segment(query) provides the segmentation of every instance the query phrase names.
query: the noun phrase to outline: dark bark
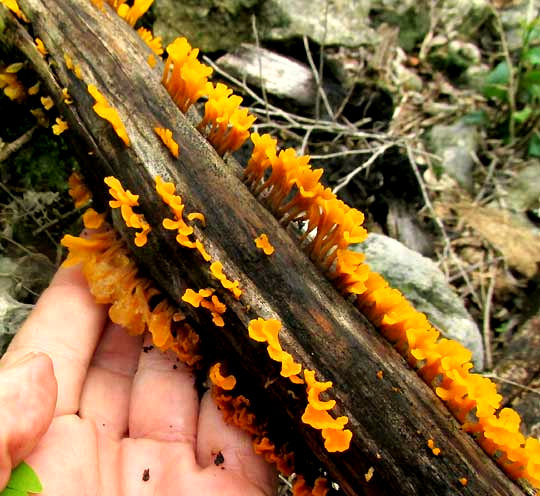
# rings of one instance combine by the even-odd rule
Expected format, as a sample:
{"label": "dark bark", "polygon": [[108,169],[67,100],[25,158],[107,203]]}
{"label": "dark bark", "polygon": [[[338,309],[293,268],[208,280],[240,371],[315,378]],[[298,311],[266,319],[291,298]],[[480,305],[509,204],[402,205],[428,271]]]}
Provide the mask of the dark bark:
{"label": "dark bark", "polygon": [[[208,227],[195,230],[214,260],[221,260],[230,279],[238,279],[244,292],[239,302],[226,291],[218,292],[227,305],[224,329],[213,326],[204,314],[197,316],[207,352],[228,362],[264,410],[289,423],[292,431],[317,458],[348,495],[370,493],[382,495],[505,495],[522,493],[462,430],[444,406],[393,349],[352,305],[342,298],[273,218],[241,183],[239,167],[231,161],[224,162],[177,109],[160,82],[160,73],[145,62],[149,51],[130,27],[107,8],[103,13],[86,0],[24,0],[19,3],[31,21],[32,37],[0,6],[4,25],[0,39],[24,52],[71,127],[66,133],[78,150],[85,176],[100,203],[107,198],[103,177],[112,174],[141,198],[141,210],[152,227],[147,246],[132,251],[148,273],[176,302],[187,288],[219,287],[197,252],[176,245],[173,234],[160,228],[162,219],[171,215],[154,191],[154,175],[175,182],[188,210],[204,213]],[[318,371],[317,379],[334,381],[328,396],[338,400],[333,415],[347,415],[354,439],[348,452],[329,455],[324,448],[320,433],[301,422],[300,415],[305,405],[305,389],[279,377],[277,365],[268,358],[264,345],[249,339],[246,328],[250,318],[278,318],[285,326],[280,336],[283,346],[306,368]],[[132,144],[126,148],[109,124],[95,114],[85,85],[94,83],[119,112]],[[152,130],[156,125],[171,129],[180,147],[180,158],[175,161]],[[277,252],[269,258],[256,248],[253,239],[263,231],[268,234]],[[31,37],[42,38],[54,63],[47,63],[36,50]],[[81,66],[84,82],[65,68],[64,52]],[[75,103],[67,106],[61,99],[61,87],[67,87]],[[441,450],[441,456],[434,456],[426,443],[431,438]],[[133,239],[133,232],[116,222],[126,239]],[[364,474],[373,466],[374,476],[366,485]],[[463,476],[469,480],[464,488],[458,480]],[[379,370],[384,371],[382,380],[376,377]]]}

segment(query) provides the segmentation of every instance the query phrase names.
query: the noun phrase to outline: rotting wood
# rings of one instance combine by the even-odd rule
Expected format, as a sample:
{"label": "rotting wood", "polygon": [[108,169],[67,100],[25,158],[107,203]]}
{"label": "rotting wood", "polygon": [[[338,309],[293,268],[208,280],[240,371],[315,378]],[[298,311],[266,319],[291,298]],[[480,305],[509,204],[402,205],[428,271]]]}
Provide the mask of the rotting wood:
{"label": "rotting wood", "polygon": [[[205,316],[195,315],[208,352],[228,362],[248,385],[261,410],[274,411],[276,418],[286,419],[304,446],[298,449],[313,453],[346,494],[411,495],[501,495],[522,493],[463,431],[433,393],[351,305],[343,299],[298,248],[290,236],[240,182],[238,167],[231,161],[224,162],[175,107],[160,82],[160,75],[146,64],[147,49],[128,25],[105,7],[104,13],[86,0],[24,0],[19,3],[31,22],[32,36],[42,38],[54,63],[49,65],[37,51],[28,32],[0,5],[0,14],[4,26],[0,33],[1,42],[17,47],[30,61],[71,129],[66,133],[78,152],[85,177],[103,206],[108,194],[102,178],[110,174],[118,177],[126,188],[140,195],[141,211],[153,228],[146,246],[132,251],[151,277],[177,302],[186,288],[219,287],[196,252],[179,247],[170,233],[160,228],[161,220],[171,214],[154,192],[154,175],[174,182],[189,211],[203,212],[208,226],[195,230],[214,260],[221,260],[230,279],[239,279],[244,292],[239,302],[226,292],[219,292],[228,307],[224,328],[215,328]],[[348,416],[353,438],[349,451],[330,455],[324,448],[319,432],[300,422],[303,386],[294,386],[278,376],[276,364],[268,358],[264,346],[249,339],[246,329],[250,318],[277,318],[284,324],[280,342],[305,368],[317,370],[319,380],[333,380],[331,395],[338,402],[333,414]],[[94,83],[119,112],[132,143],[127,149],[108,124],[95,114],[85,85]],[[157,126],[171,128],[180,147],[180,158],[175,161],[152,130]],[[262,232],[267,232],[276,251],[270,258],[263,256],[252,241]],[[80,66],[85,81],[78,80],[64,65],[65,52]],[[62,102],[61,89],[66,86],[75,103],[69,105]],[[434,456],[426,443],[433,438],[442,455]],[[126,239],[134,238],[121,222],[116,223]],[[364,475],[373,467],[373,476],[367,484]],[[468,478],[467,486],[460,485],[460,477]],[[382,369],[383,379],[376,377]]]}

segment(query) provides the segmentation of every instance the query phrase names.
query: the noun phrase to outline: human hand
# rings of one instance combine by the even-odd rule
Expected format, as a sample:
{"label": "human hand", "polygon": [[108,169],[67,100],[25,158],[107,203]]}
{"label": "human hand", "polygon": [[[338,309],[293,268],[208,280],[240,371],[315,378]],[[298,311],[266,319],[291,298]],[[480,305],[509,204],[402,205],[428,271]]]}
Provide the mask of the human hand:
{"label": "human hand", "polygon": [[253,450],[249,436],[226,423],[207,392],[199,403],[191,371],[172,356],[155,349],[143,353],[142,337],[131,337],[122,329],[108,320],[106,306],[95,304],[79,268],[73,267],[60,269],[0,361],[0,489],[6,485],[12,468],[24,459],[36,471],[43,485],[43,496],[83,495],[234,496],[260,496],[274,494],[276,479],[272,470]]}

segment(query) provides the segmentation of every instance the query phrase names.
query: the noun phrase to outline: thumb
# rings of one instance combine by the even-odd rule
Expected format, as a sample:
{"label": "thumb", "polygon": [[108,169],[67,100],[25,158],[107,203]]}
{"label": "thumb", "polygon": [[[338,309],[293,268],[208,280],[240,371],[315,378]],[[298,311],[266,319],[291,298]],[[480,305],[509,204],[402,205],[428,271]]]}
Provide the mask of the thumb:
{"label": "thumb", "polygon": [[47,430],[53,418],[57,393],[57,385],[51,360],[45,353],[30,353],[7,365],[0,362],[0,491],[7,484],[12,469],[31,453],[43,435]]}

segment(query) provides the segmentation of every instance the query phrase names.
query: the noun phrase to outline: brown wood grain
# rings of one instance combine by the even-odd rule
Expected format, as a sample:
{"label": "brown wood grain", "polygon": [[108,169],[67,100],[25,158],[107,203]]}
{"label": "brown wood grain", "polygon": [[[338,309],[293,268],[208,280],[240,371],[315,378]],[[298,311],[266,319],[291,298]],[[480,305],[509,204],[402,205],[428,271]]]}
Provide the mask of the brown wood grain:
{"label": "brown wood grain", "polygon": [[[346,494],[413,495],[463,495],[488,496],[522,494],[519,488],[511,482],[460,427],[438,399],[356,309],[341,297],[273,218],[240,182],[238,167],[231,161],[224,162],[172,103],[160,80],[159,69],[152,70],[146,62],[149,50],[129,26],[106,7],[102,13],[87,0],[23,0],[19,3],[31,22],[32,36],[42,38],[50,54],[48,64],[35,49],[27,26],[22,26],[0,5],[4,26],[0,39],[24,53],[54,99],[61,115],[68,121],[70,129],[65,133],[79,154],[82,170],[96,197],[96,203],[104,205],[108,194],[102,178],[114,174],[128,190],[140,195],[141,210],[152,227],[147,246],[132,251],[144,269],[176,302],[187,288],[220,287],[197,252],[178,246],[171,232],[160,228],[161,220],[171,214],[154,192],[154,175],[175,182],[188,212],[203,212],[208,226],[195,230],[214,260],[221,260],[230,279],[238,279],[244,292],[239,302],[226,291],[219,290],[220,298],[226,302],[225,328],[216,328],[205,314],[192,315],[197,320],[207,354],[226,361],[250,392],[257,408],[275,418],[294,439],[300,453],[315,457]],[[330,454],[325,451],[320,433],[301,422],[300,415],[305,405],[304,386],[296,386],[278,375],[277,365],[268,358],[264,345],[248,338],[247,327],[250,318],[278,318],[285,326],[280,336],[282,344],[306,368],[318,371],[317,379],[334,381],[328,396],[338,401],[332,415],[348,415],[354,441],[345,453]],[[94,83],[118,111],[132,143],[128,149],[115,134],[110,125],[95,114],[85,85]],[[180,146],[180,158],[175,161],[152,130],[156,126],[170,128]],[[264,231],[277,251],[269,258],[254,246],[254,238]],[[83,72],[83,82],[64,66],[64,53],[68,53]],[[126,229],[115,215],[116,225],[127,241],[133,239],[133,230]],[[60,91],[66,86],[74,101],[70,106],[61,102]],[[426,443],[431,438],[441,450],[441,456],[434,456]],[[367,484],[364,475],[373,466],[375,475]],[[459,483],[461,476],[469,480],[465,487]],[[383,379],[376,377],[379,370],[383,370]]]}

